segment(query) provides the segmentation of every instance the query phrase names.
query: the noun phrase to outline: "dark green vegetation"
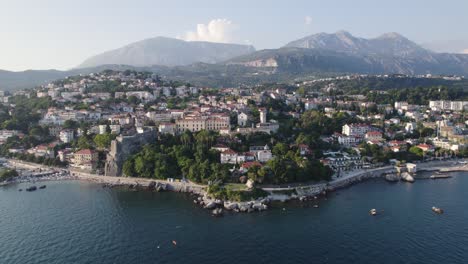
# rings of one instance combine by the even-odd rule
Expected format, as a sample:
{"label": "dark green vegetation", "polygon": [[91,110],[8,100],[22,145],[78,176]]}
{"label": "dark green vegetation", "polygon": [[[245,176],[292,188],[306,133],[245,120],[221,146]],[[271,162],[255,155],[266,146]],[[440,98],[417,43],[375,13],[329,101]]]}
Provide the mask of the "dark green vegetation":
{"label": "dark green vegetation", "polygon": [[151,145],[147,145],[137,154],[127,160],[123,166],[123,173],[127,176],[162,179],[171,178],[179,178],[183,177],[196,182],[208,183],[210,181],[227,180],[230,174],[226,165],[219,164],[219,156],[217,152],[209,149],[215,140],[215,134],[206,131],[202,131],[195,135],[188,132],[184,133],[179,137],[167,136],[162,136],[158,141]]}
{"label": "dark green vegetation", "polygon": [[[10,98],[10,102],[15,105],[11,112],[4,106],[0,106],[0,120],[2,129],[17,130],[25,135],[20,137],[18,136],[14,136],[7,139],[5,143],[0,146],[0,154],[4,156],[13,157],[23,160],[57,166],[64,165],[57,159],[52,159],[41,157],[36,157],[30,154],[22,154],[10,153],[8,149],[28,149],[41,144],[46,144],[54,140],[54,137],[50,136],[49,133],[48,128],[38,125],[38,122],[41,117],[41,113],[45,112],[47,108],[55,105],[49,97],[40,98],[34,97],[27,98],[26,96],[15,96]],[[57,147],[49,147],[56,151]]]}
{"label": "dark green vegetation", "polygon": [[464,101],[468,100],[468,91],[464,88],[451,88],[439,86],[437,87],[425,88],[421,87],[413,88],[395,89],[391,89],[386,92],[388,93],[379,93],[373,92],[368,90],[364,92],[370,102],[374,102],[380,104],[391,104],[397,101],[405,101],[410,104],[421,105],[428,105],[430,100],[449,100]]}
{"label": "dark green vegetation", "polygon": [[[48,97],[41,98],[33,97],[29,98],[25,96],[14,96],[10,98],[10,103],[14,105],[13,109],[9,114],[8,109],[5,105],[0,105],[0,121],[2,129],[15,130],[19,130],[25,133],[28,133],[28,131],[34,129],[35,124],[39,121],[42,116],[41,113],[46,110],[53,105],[53,101]],[[40,136],[42,135],[42,131],[36,130],[31,131],[33,135]]]}
{"label": "dark green vegetation", "polygon": [[334,90],[331,92],[335,95],[353,95],[358,94],[365,95],[368,101],[380,104],[391,104],[397,101],[406,101],[411,104],[422,105],[427,105],[429,100],[468,100],[468,80],[445,80],[441,78],[425,78],[405,77],[397,75],[385,78],[372,76],[357,78],[349,80],[338,80],[317,82],[313,84],[300,88],[310,92],[317,91],[333,83]]}
{"label": "dark green vegetation", "polygon": [[19,176],[18,175],[17,171],[13,169],[1,168],[0,171],[0,182],[7,181],[8,181],[17,176]]}
{"label": "dark green vegetation", "polygon": [[43,97],[39,98],[35,96],[28,97],[21,95],[10,97],[10,103],[15,106],[9,111],[5,105],[0,105],[0,128],[8,130],[18,130],[22,135],[13,136],[8,138],[5,143],[0,146],[0,154],[7,157],[12,157],[31,162],[41,163],[46,165],[59,166],[65,166],[66,164],[57,158],[52,158],[36,156],[26,153],[10,153],[9,149],[21,149],[26,150],[41,145],[51,151],[57,156],[57,151],[69,147],[73,147],[77,149],[88,149],[88,148],[101,150],[109,147],[111,141],[117,136],[111,133],[108,126],[108,133],[96,135],[87,133],[90,124],[71,120],[65,121],[63,128],[77,129],[79,128],[83,130],[85,135],[77,138],[72,143],[66,144],[48,144],[57,139],[49,134],[49,127],[41,125],[38,122],[49,107],[57,106],[50,97]]}
{"label": "dark green vegetation", "polygon": [[234,190],[224,186],[218,185],[210,185],[207,191],[209,195],[216,199],[240,202],[243,201],[249,201],[268,196],[268,193],[259,188],[254,188],[251,190]]}
{"label": "dark green vegetation", "polygon": [[[143,150],[126,161],[123,167],[123,171],[126,176],[162,179],[171,178],[186,178],[192,181],[200,183],[244,182],[248,178],[260,183],[272,183],[276,184],[317,180],[329,180],[332,173],[330,169],[324,166],[310,155],[304,157],[299,155],[297,148],[281,143],[276,143],[272,150],[275,157],[269,161],[262,167],[252,166],[245,176],[233,176],[229,170],[234,165],[220,164],[219,152],[210,149],[219,136],[213,132],[201,131],[195,134],[186,131],[179,136],[163,136],[154,144],[145,146]],[[250,135],[240,143],[235,139],[231,145],[233,149],[248,149],[252,142],[258,142],[271,141],[270,136],[266,134]]]}
{"label": "dark green vegetation", "polygon": [[319,89],[331,83],[334,83],[335,87],[352,93],[360,93],[362,89],[373,90],[384,90],[408,88],[420,87],[427,88],[440,86],[457,88],[462,88],[468,86],[468,80],[445,80],[441,78],[421,78],[398,75],[391,75],[387,77],[368,76],[364,77],[357,77],[353,79],[347,80],[346,79],[340,80],[327,81],[317,82],[309,87],[313,89]]}

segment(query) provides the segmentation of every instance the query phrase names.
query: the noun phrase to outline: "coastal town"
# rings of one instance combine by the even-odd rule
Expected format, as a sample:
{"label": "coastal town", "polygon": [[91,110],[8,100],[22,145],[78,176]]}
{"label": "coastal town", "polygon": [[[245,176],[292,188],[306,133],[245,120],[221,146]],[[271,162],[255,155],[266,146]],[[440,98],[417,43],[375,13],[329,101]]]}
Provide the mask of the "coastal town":
{"label": "coastal town", "polygon": [[[336,82],[366,78],[397,79],[402,76],[375,76],[355,75],[291,84],[273,84],[230,88],[198,87],[186,83],[166,80],[155,74],[146,72],[106,70],[102,72],[68,77],[33,89],[0,93],[0,152],[3,157],[21,163],[37,164],[67,170],[78,175],[91,175],[93,179],[117,177],[206,186],[212,197],[225,200],[246,200],[261,197],[265,190],[290,190],[292,186],[325,184],[347,178],[359,172],[385,169],[382,173],[390,173],[388,168],[407,166],[411,172],[411,166],[424,162],[449,160],[468,157],[468,133],[466,113],[468,106],[466,92],[462,91],[462,100],[447,87],[435,87],[423,91],[432,97],[422,100],[423,94],[393,96],[394,90],[389,89],[360,91],[342,89]],[[443,76],[418,76],[418,78],[457,80],[463,77]],[[11,173],[2,180],[13,181]],[[324,190],[319,188],[310,193],[314,195]]]}

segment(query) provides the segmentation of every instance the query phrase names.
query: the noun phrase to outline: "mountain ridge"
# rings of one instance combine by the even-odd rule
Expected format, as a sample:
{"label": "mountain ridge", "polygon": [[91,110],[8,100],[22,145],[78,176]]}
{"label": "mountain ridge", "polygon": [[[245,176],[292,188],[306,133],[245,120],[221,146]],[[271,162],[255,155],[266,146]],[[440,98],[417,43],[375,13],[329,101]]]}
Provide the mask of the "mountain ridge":
{"label": "mountain ridge", "polygon": [[[368,39],[357,37],[346,31],[339,31],[334,33],[319,33],[292,41],[280,48],[255,51],[252,46],[237,44],[226,44],[195,41],[191,42],[163,37],[157,37],[139,41],[109,52],[124,49],[122,57],[134,57],[139,60],[142,56],[147,60],[140,64],[132,65],[126,61],[112,61],[100,64],[82,64],[80,68],[64,71],[51,70],[37,71],[32,70],[21,72],[0,71],[0,89],[10,90],[28,88],[71,75],[92,73],[107,69],[121,70],[128,69],[151,71],[168,78],[194,80],[203,85],[234,84],[242,84],[246,79],[251,83],[271,82],[318,74],[405,74],[409,75],[428,74],[438,74],[468,76],[468,54],[440,53],[427,50],[398,33],[392,32]],[[159,61],[165,62],[166,66],[154,62],[146,56],[147,52],[140,52],[137,57],[131,48],[146,51],[146,45],[151,46],[151,40],[163,43],[160,56],[156,56]],[[168,66],[171,56],[166,57],[165,49],[171,49],[171,53],[183,58],[189,57],[188,61],[178,60]],[[235,52],[221,52],[225,47],[234,48]],[[209,50],[207,54],[193,51],[194,46],[199,50]],[[148,53],[155,52],[150,47]],[[182,51],[188,46],[188,51]]]}
{"label": "mountain ridge", "polygon": [[156,65],[171,66],[178,66],[189,65],[198,62],[211,63],[215,63],[255,51],[254,47],[250,45],[196,41],[186,41],[178,39],[165,37],[154,37],[131,43],[119,48],[104,52],[87,59],[76,68],[84,68],[93,67],[105,64],[122,64],[140,67]]}
{"label": "mountain ridge", "polygon": [[[307,71],[311,69],[324,70],[335,69],[339,72],[343,69],[349,69],[355,73],[367,73],[374,74],[395,73],[412,75],[423,74],[447,74],[468,75],[468,55],[461,54],[438,53],[427,50],[398,33],[393,32],[383,34],[375,38],[367,39],[353,36],[348,31],[339,31],[335,33],[317,33],[288,43],[279,49],[266,51],[259,51],[232,59],[227,63],[232,63],[252,67],[262,67],[270,65],[282,70]],[[328,68],[318,67],[318,63],[322,63]],[[343,63],[355,63],[355,68],[351,65],[343,65]]]}

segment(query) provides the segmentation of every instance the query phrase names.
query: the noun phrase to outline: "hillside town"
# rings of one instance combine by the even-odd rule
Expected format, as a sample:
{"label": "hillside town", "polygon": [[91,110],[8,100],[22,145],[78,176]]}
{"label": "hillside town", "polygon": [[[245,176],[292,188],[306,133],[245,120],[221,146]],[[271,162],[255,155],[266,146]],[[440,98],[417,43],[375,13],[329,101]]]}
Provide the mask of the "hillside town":
{"label": "hillside town", "polygon": [[[327,84],[319,89],[308,89],[307,83],[295,86],[281,85],[228,88],[195,87],[189,84],[162,80],[157,74],[131,71],[106,71],[99,73],[69,77],[32,89],[9,93],[1,91],[0,140],[2,155],[26,161],[73,168],[77,170],[109,176],[126,176],[156,178],[181,178],[206,183],[220,180],[229,182],[286,183],[315,180],[328,180],[357,169],[375,168],[393,162],[418,162],[467,155],[468,134],[466,113],[468,101],[441,99],[435,98],[422,105],[404,101],[381,103],[364,94],[337,93],[334,85]],[[158,171],[157,166],[146,172],[140,163],[156,163],[162,162],[170,168],[166,172]],[[184,156],[188,161],[181,159],[176,146],[190,144],[194,146]],[[203,173],[223,175],[214,177],[198,174],[206,160],[209,168]],[[150,152],[153,157],[144,154],[148,145],[157,145]],[[156,155],[165,155],[178,161],[161,160]],[[386,95],[387,91],[373,90],[372,94]],[[206,154],[196,154],[198,145]],[[163,146],[174,149],[174,154],[165,150]],[[316,176],[296,176],[302,173]]]}

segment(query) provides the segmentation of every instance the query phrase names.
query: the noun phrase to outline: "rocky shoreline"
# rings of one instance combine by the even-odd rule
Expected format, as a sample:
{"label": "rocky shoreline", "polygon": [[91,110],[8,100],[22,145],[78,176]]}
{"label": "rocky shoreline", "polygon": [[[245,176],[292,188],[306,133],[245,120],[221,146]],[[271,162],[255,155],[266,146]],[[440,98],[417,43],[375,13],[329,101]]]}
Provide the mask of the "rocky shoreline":
{"label": "rocky shoreline", "polygon": [[[151,191],[162,192],[167,191],[193,194],[194,198],[193,203],[205,209],[210,210],[214,216],[222,216],[225,211],[240,213],[262,212],[271,207],[271,203],[275,201],[284,202],[294,200],[302,202],[314,201],[314,207],[318,207],[318,198],[325,197],[330,192],[349,187],[355,184],[371,179],[380,178],[385,179],[391,168],[390,166],[380,168],[366,171],[358,171],[353,174],[325,183],[312,184],[307,186],[300,186],[288,188],[261,188],[269,193],[268,197],[259,198],[255,200],[239,202],[231,201],[224,201],[210,197],[206,191],[206,186],[184,181],[167,181],[137,178],[119,177],[104,176],[76,171],[70,171],[69,177],[65,178],[58,178],[55,180],[81,180],[98,183],[102,184],[103,188],[126,187],[130,190],[139,191]],[[468,167],[464,166],[447,166],[450,164],[426,164],[422,170],[453,171],[468,171]],[[33,164],[13,163],[17,166],[22,165],[27,169],[32,167],[39,168],[43,168],[43,166]],[[40,181],[40,178],[34,178],[33,181]]]}
{"label": "rocky shoreline", "polygon": [[215,216],[220,216],[223,214],[223,210],[230,211],[238,213],[246,213],[259,212],[264,211],[268,209],[268,204],[272,201],[268,198],[260,198],[256,200],[241,202],[225,201],[218,199],[213,199],[206,194],[197,197],[193,200],[194,204],[197,204],[205,209],[212,210],[212,214]]}

